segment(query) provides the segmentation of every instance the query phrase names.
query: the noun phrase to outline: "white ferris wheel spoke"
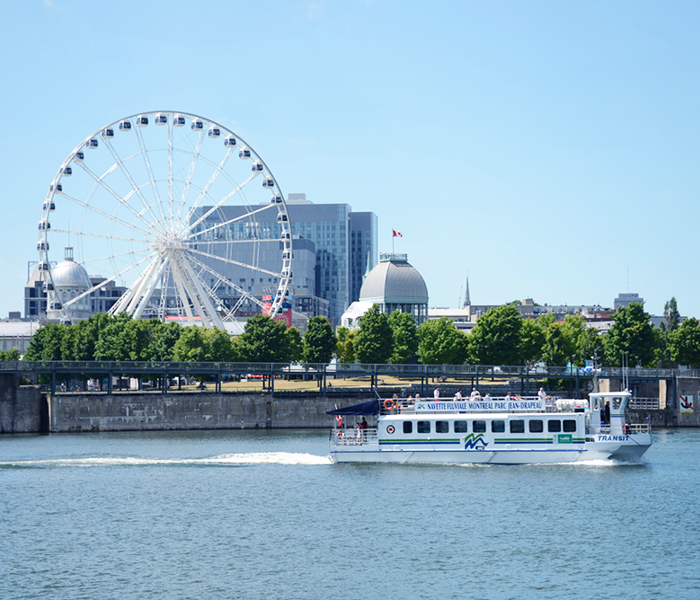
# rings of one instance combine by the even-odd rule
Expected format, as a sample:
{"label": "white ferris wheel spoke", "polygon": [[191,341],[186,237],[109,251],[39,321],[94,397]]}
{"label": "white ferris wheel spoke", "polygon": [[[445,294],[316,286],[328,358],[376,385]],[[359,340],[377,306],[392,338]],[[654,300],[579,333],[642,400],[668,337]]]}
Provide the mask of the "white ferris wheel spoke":
{"label": "white ferris wheel spoke", "polygon": [[[233,148],[230,146],[221,162],[216,168],[214,172],[196,200],[190,209],[185,220],[185,225],[190,219],[196,211],[202,201],[208,194],[209,190],[216,180],[233,152]],[[207,217],[209,213],[207,213],[202,219]],[[195,225],[201,221],[200,219]]]}
{"label": "white ferris wheel spoke", "polygon": [[117,274],[90,288],[86,291],[65,303],[65,306],[70,306],[81,298],[85,297],[94,292],[98,291],[128,272],[154,256],[154,253],[145,257],[139,261],[133,264],[128,266]]}
{"label": "white ferris wheel spoke", "polygon": [[281,273],[277,273],[252,265],[231,259],[204,252],[191,248],[187,251],[190,253],[195,254],[219,261],[234,265],[255,271],[258,273],[266,274],[275,277],[280,278],[284,277]]}
{"label": "white ferris wheel spoke", "polygon": [[158,315],[165,315],[166,302],[167,296],[167,292],[166,288],[165,283],[170,275],[171,270],[170,266],[169,261],[164,261],[164,268],[161,274],[160,282],[161,284],[161,293],[158,312]]}
{"label": "white ferris wheel spoke", "polygon": [[128,210],[138,219],[150,228],[150,224],[143,218],[142,214],[134,210],[134,208],[127,202],[99,177],[88,168],[83,161],[74,161],[87,173],[103,188],[111,195],[123,206]]}
{"label": "white ferris wheel spoke", "polygon": [[[183,233],[188,233],[195,227],[215,211],[227,202],[239,191],[253,179],[257,176],[257,173],[253,173],[252,175],[216,204],[205,214],[201,216],[198,220],[187,227],[183,231]],[[194,207],[191,208],[185,223],[192,215],[194,211]]]}
{"label": "white ferris wheel spoke", "polygon": [[219,283],[223,283],[235,290],[241,295],[258,303],[262,306],[262,302],[258,300],[242,288],[217,272],[207,265],[196,259],[192,258],[191,262],[212,275],[217,279]]}
{"label": "white ferris wheel spoke", "polygon": [[173,200],[174,202],[173,193],[173,126],[172,119],[168,119],[167,127],[168,129],[168,210],[170,223],[173,221]]}
{"label": "white ferris wheel spoke", "polygon": [[135,126],[137,138],[141,148],[141,152],[146,168],[156,202],[160,213],[163,220],[166,220],[157,186],[156,180],[154,176],[147,149],[143,140],[143,137],[139,126]]}
{"label": "white ferris wheel spoke", "polygon": [[143,250],[131,250],[116,254],[112,254],[103,256],[98,258],[92,258],[83,260],[79,263],[84,266],[91,263],[100,263],[104,261],[111,260],[116,258],[120,258],[126,256],[133,256],[136,254],[140,254],[149,249],[145,249]]}
{"label": "white ferris wheel spoke", "polygon": [[80,231],[73,231],[57,229],[53,229],[52,233],[64,233],[72,236],[74,235],[78,237],[89,237],[123,241],[142,244],[149,244],[152,243],[148,240],[133,238],[128,238],[104,234],[97,234]]}
{"label": "white ferris wheel spoke", "polygon": [[62,191],[55,194],[93,212],[111,221],[113,221],[127,228],[132,229],[146,236],[150,236],[153,234],[144,230],[115,216],[105,212],[89,204],[71,196]]}
{"label": "white ferris wheel spoke", "polygon": [[[139,198],[145,210],[149,212],[152,218],[154,223],[159,220],[153,211],[139,187],[136,183],[115,149],[109,138],[105,138],[105,144],[115,160],[115,162],[119,167],[127,180],[133,191]],[[124,199],[128,201],[129,196],[128,194]],[[151,229],[154,225],[148,224]]]}
{"label": "white ferris wheel spoke", "polygon": [[204,138],[204,130],[201,130],[199,134],[195,150],[192,155],[190,166],[185,184],[183,190],[180,203],[179,202],[177,217],[179,222],[182,213],[181,212],[186,204],[193,176],[197,165],[201,150],[202,143]]}
{"label": "white ferris wheel spoke", "polygon": [[140,318],[152,295],[159,272],[161,272],[165,262],[159,256],[151,262],[151,263],[141,277],[141,284],[138,286],[134,297],[126,310],[132,314],[135,318]]}
{"label": "white ferris wheel spoke", "polygon": [[187,307],[191,301],[196,312],[205,327],[212,325],[220,326],[220,321],[203,290],[201,284],[189,265],[188,261],[183,260],[182,256],[177,256],[173,262],[173,269],[176,281],[179,279],[180,287],[184,288],[186,295],[182,297],[183,303]]}
{"label": "white ferris wheel spoke", "polygon": [[[238,216],[217,224],[207,229],[202,230],[195,233],[191,233],[186,239],[191,239],[195,237],[226,226],[237,222],[250,219],[250,217],[269,210],[275,206],[270,204],[257,209],[250,211]],[[251,241],[249,240],[240,240],[243,241]]]}

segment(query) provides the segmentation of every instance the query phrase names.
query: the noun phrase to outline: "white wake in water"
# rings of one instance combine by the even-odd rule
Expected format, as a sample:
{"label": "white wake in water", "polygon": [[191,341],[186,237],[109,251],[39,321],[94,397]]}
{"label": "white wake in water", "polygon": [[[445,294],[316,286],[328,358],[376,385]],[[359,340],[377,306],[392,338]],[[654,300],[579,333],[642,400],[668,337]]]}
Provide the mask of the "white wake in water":
{"label": "white wake in water", "polygon": [[90,467],[117,466],[146,466],[157,465],[174,466],[181,465],[204,466],[273,464],[288,465],[328,465],[333,464],[329,456],[321,456],[299,453],[269,452],[267,453],[254,453],[228,454],[204,458],[186,459],[167,459],[132,457],[94,457],[0,462],[0,468],[17,467]]}

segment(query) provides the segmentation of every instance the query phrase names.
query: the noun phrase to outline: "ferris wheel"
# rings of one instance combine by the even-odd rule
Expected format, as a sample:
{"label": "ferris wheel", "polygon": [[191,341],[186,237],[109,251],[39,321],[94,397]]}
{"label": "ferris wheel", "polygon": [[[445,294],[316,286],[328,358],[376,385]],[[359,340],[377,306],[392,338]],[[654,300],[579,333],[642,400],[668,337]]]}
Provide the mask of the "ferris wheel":
{"label": "ferris wheel", "polygon": [[[126,312],[137,318],[177,319],[210,327],[224,327],[224,322],[262,312],[275,318],[287,304],[292,278],[292,235],[288,209],[279,185],[262,158],[236,134],[212,120],[184,112],[162,111],[138,114],[110,123],[83,140],[65,159],[52,180],[42,208],[37,249],[39,253],[38,269],[47,298],[47,317],[72,322],[75,310],[106,296],[110,314]],[[83,267],[82,283],[65,279],[67,260]],[[65,261],[58,263],[65,248]]]}

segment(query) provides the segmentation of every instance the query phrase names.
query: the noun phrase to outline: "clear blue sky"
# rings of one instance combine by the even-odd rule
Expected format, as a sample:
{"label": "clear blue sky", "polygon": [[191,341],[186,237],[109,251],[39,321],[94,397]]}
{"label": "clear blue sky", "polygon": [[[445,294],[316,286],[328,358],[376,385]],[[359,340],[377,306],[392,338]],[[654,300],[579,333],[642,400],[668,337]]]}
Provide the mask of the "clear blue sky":
{"label": "clear blue sky", "polygon": [[473,303],[499,303],[532,296],[538,303],[611,305],[618,292],[636,292],[646,299],[647,310],[660,315],[665,301],[675,295],[682,315],[700,316],[698,263],[700,103],[699,2],[598,1],[311,1],[96,2],[71,0],[1,1],[1,37],[3,210],[0,262],[0,317],[22,308],[28,261],[36,259],[37,225],[47,188],[61,162],[86,135],[118,118],[151,109],[183,110],[219,121],[250,142],[271,168],[284,192],[305,192],[314,203],[349,203],[355,211],[372,210],[380,219],[380,251],[391,251],[391,229],[403,232],[395,247],[425,276],[432,306],[455,306],[468,271]]}

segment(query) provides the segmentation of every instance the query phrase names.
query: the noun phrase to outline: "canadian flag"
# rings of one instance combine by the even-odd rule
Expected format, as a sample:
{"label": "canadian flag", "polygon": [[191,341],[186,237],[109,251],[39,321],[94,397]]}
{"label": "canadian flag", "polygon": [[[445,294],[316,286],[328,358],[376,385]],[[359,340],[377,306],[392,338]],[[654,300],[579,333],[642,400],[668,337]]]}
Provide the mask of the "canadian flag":
{"label": "canadian flag", "polygon": [[393,237],[402,237],[402,235],[401,233],[396,231],[397,230],[392,230],[393,232]]}

